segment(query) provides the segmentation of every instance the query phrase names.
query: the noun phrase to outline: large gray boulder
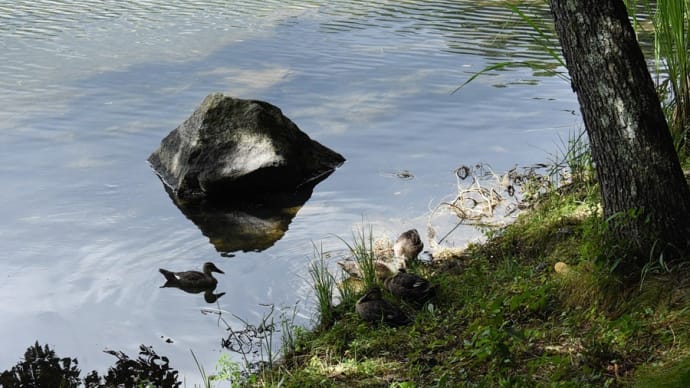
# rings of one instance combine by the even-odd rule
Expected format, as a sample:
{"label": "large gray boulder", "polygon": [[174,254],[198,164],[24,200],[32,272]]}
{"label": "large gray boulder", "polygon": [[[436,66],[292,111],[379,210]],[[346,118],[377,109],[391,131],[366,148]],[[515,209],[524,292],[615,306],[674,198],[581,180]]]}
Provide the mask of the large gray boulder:
{"label": "large gray boulder", "polygon": [[179,200],[245,197],[291,191],[324,178],[345,161],[343,156],[313,140],[301,130],[275,106],[263,101],[239,99],[216,93],[206,97],[199,108],[183,123],[162,140],[160,147],[149,156],[148,161],[162,180]]}

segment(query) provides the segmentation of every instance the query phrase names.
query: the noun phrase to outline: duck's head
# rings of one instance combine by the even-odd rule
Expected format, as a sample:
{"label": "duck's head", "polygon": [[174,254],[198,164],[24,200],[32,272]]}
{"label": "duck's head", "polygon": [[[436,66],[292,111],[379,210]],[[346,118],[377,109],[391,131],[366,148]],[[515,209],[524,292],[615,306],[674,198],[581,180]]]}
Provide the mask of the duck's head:
{"label": "duck's head", "polygon": [[405,242],[406,243],[414,245],[418,245],[421,243],[421,239],[419,233],[417,229],[411,229],[401,233],[401,234],[398,239]]}
{"label": "duck's head", "polygon": [[359,302],[364,302],[382,299],[382,295],[381,290],[379,287],[371,287],[367,292],[362,298],[360,298]]}
{"label": "duck's head", "polygon": [[410,229],[399,236],[394,246],[394,255],[397,257],[402,257],[406,259],[416,259],[417,255],[422,251],[424,245],[417,230],[415,229]]}
{"label": "duck's head", "polygon": [[225,273],[217,267],[211,262],[205,262],[202,268],[203,272],[209,275],[212,273],[210,272],[215,272],[223,274]]}

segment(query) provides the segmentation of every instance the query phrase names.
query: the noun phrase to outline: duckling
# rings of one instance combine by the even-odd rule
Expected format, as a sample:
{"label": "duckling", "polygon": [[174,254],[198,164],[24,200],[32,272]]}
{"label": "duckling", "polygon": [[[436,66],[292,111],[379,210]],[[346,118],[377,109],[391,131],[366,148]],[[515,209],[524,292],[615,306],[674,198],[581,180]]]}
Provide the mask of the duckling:
{"label": "duckling", "polygon": [[431,285],[429,281],[420,276],[411,273],[407,273],[405,269],[400,268],[397,274],[386,278],[384,281],[384,285],[389,292],[393,295],[407,301],[421,304],[433,297],[436,293],[438,285]]}
{"label": "duckling", "polygon": [[400,308],[391,304],[382,298],[381,291],[378,287],[373,287],[362,297],[357,302],[355,308],[357,313],[363,320],[374,323],[378,322],[382,322],[390,326],[399,326],[409,324],[411,321]]}
{"label": "duckling", "polygon": [[394,255],[405,259],[406,260],[415,260],[424,247],[424,245],[417,230],[415,229],[410,229],[399,236],[394,245]]}
{"label": "duckling", "polygon": [[203,263],[202,272],[196,271],[173,272],[161,268],[159,270],[165,277],[167,281],[161,288],[166,287],[176,287],[188,292],[195,293],[203,291],[216,289],[217,281],[212,275],[212,271],[223,274],[225,273],[210,262]]}

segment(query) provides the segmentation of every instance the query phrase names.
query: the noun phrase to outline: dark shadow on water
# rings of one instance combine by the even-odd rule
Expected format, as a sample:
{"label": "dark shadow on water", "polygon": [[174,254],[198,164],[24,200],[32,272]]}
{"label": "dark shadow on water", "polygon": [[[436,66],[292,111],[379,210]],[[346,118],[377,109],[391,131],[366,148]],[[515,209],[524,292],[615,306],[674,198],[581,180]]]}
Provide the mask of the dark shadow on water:
{"label": "dark shadow on water", "polygon": [[224,295],[227,293],[223,292],[219,293],[214,293],[215,287],[206,289],[200,288],[191,288],[179,286],[163,286],[161,287],[177,288],[185,292],[192,294],[204,293],[204,300],[208,303],[214,303]]}
{"label": "dark shadow on water", "polygon": [[248,198],[246,197],[223,200],[216,198],[197,201],[181,201],[170,188],[163,183],[164,188],[173,202],[187,218],[191,220],[209,240],[222,256],[232,256],[233,252],[262,251],[272,246],[284,236],[292,220],[301,208],[310,198],[316,185],[330,175],[331,171],[303,185],[294,192],[280,193],[265,193]]}

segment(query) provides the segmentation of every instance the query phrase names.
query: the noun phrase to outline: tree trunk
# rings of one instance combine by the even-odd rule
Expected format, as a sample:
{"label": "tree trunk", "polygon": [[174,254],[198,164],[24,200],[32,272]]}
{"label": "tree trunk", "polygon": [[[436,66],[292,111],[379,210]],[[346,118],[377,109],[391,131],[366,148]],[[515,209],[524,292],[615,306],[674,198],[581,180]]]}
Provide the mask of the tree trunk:
{"label": "tree trunk", "polygon": [[617,221],[611,223],[615,235],[638,255],[637,264],[644,265],[654,249],[672,247],[682,252],[686,249],[690,232],[690,195],[654,85],[622,0],[550,0],[556,28],[572,81],[572,86],[578,97],[601,189],[605,217]]}

